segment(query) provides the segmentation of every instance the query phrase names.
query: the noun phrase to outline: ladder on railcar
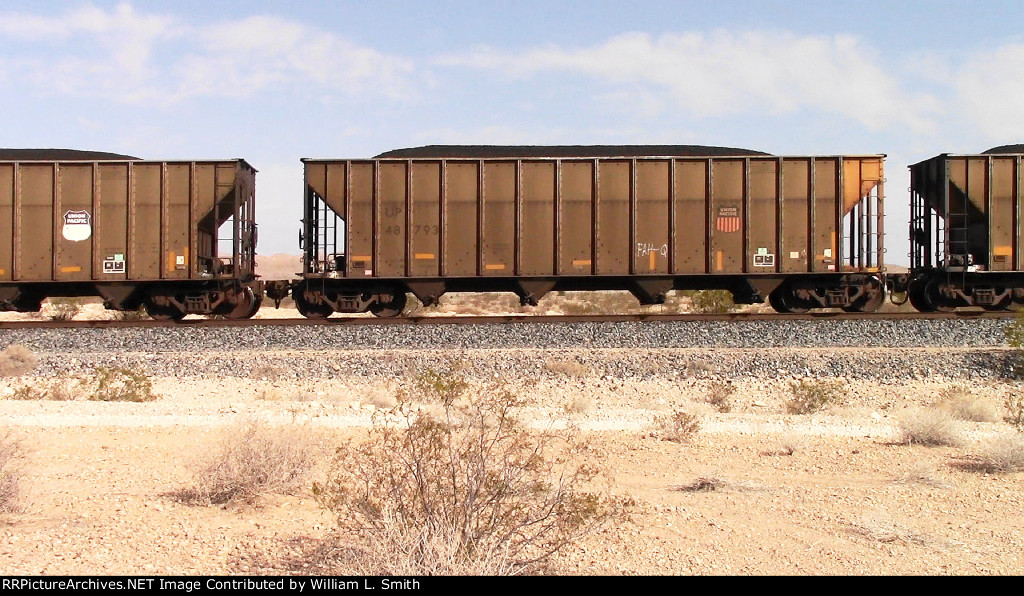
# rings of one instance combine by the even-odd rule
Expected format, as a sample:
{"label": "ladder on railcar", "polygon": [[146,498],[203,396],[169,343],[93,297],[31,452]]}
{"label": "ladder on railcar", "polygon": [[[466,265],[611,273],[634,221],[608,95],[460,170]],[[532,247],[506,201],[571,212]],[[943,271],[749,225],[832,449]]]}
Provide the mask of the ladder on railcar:
{"label": "ladder on railcar", "polygon": [[852,209],[843,223],[842,236],[842,242],[848,249],[845,259],[847,265],[856,270],[873,270],[882,268],[882,254],[884,250],[882,243],[882,220],[881,197],[876,186],[871,192],[863,197]]}
{"label": "ladder on railcar", "polygon": [[969,269],[973,264],[970,252],[969,233],[970,218],[969,213],[970,200],[965,190],[953,198],[951,190],[949,167],[947,162],[944,180],[943,197],[945,212],[945,217],[943,222],[942,246],[945,259],[944,266],[947,276],[947,284],[952,287],[965,288]]}
{"label": "ladder on railcar", "polygon": [[338,234],[340,217],[329,207],[326,201],[312,190],[308,190],[307,205],[307,219],[304,223],[304,231],[300,238],[305,254],[305,265],[306,273],[324,273],[335,271],[338,267],[338,247],[339,241]]}

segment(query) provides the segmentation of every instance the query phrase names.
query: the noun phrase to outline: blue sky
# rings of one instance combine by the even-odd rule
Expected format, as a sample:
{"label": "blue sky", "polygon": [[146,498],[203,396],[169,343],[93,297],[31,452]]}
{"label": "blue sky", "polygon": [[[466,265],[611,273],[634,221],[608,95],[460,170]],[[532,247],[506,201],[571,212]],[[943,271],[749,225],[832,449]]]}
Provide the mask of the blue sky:
{"label": "blue sky", "polygon": [[367,158],[388,149],[436,143],[545,144],[707,144],[750,148],[783,155],[887,153],[887,261],[906,265],[907,165],[944,152],[975,153],[1000,144],[1024,142],[1024,5],[1021,1],[921,2],[743,1],[577,1],[445,2],[384,0],[349,2],[176,1],[172,2],[0,2],[0,110],[6,147],[62,147],[122,152],[149,159],[202,159],[244,157],[257,167],[261,253],[294,253],[301,212],[301,157]]}

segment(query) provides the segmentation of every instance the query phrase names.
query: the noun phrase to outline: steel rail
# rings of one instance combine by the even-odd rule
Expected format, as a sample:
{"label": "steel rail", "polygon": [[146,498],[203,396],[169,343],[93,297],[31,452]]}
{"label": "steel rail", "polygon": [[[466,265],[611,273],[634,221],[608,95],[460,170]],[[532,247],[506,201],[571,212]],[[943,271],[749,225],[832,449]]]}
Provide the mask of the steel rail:
{"label": "steel rail", "polygon": [[449,315],[384,318],[365,316],[332,317],[327,319],[275,318],[233,320],[223,319],[186,319],[177,322],[146,319],[127,321],[118,320],[24,321],[0,321],[0,329],[88,328],[177,327],[227,327],[296,326],[373,325],[448,325],[452,324],[573,323],[649,322],[754,321],[874,320],[884,321],[983,318],[1007,319],[1024,315],[1015,312],[972,310],[965,309],[949,313],[940,312],[930,313],[911,312],[881,313],[849,313],[842,311],[830,311],[796,314],[764,313],[682,314],[658,314],[654,313],[634,314],[570,315],[531,315],[523,314],[472,316]]}

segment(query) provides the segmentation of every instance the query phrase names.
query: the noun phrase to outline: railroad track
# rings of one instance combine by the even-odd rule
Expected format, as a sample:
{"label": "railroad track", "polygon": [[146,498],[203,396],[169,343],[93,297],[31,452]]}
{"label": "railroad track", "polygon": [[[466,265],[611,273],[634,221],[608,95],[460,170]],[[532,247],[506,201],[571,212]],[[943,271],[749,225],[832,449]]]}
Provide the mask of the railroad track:
{"label": "railroad track", "polygon": [[830,311],[800,314],[758,313],[691,314],[649,314],[553,315],[420,316],[384,318],[362,316],[334,317],[326,319],[277,318],[232,320],[224,319],[187,319],[177,322],[145,319],[129,321],[113,320],[29,321],[0,321],[0,329],[93,328],[178,327],[337,326],[354,325],[429,325],[535,323],[605,323],[643,321],[664,322],[693,321],[790,321],[831,319],[840,320],[947,320],[977,318],[1002,319],[1022,316],[1015,312],[1002,311],[992,312],[974,309],[962,309],[951,313],[890,312],[886,313],[849,313],[841,311]]}

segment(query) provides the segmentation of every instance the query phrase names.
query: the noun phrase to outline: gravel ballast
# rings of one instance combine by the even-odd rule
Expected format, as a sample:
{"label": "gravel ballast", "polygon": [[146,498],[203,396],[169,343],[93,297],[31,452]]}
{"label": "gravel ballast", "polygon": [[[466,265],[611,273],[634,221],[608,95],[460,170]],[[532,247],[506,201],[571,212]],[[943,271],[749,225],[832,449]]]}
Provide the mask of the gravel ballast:
{"label": "gravel ballast", "polygon": [[[423,325],[255,327],[180,327],[59,330],[0,330],[0,348],[13,343],[25,345],[40,357],[39,375],[71,374],[99,366],[142,366],[152,375],[176,377],[259,377],[269,371],[286,378],[319,378],[339,376],[400,377],[414,370],[460,366],[470,375],[483,378],[532,371],[539,375],[558,374],[551,362],[585,364],[589,374],[622,378],[648,378],[652,376],[753,378],[766,375],[776,377],[820,376],[876,379],[942,377],[955,378],[996,378],[1009,375],[1018,360],[1015,351],[1006,346],[1004,329],[1008,321],[996,319],[958,319],[950,320],[890,321],[835,320],[813,321],[563,323],[517,323],[494,325]],[[201,367],[194,355],[203,354]]]}
{"label": "gravel ballast", "polygon": [[201,327],[195,326],[92,329],[20,329],[0,330],[0,348],[16,342],[43,352],[72,352],[145,351],[149,352],[287,350],[437,349],[584,348],[667,348],[884,347],[895,348],[928,347],[971,348],[1005,346],[1006,319],[899,320],[743,321],[738,322],[704,321],[585,323],[520,323],[453,325],[355,325],[236,327]]}

